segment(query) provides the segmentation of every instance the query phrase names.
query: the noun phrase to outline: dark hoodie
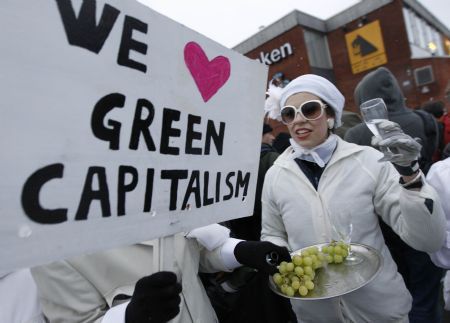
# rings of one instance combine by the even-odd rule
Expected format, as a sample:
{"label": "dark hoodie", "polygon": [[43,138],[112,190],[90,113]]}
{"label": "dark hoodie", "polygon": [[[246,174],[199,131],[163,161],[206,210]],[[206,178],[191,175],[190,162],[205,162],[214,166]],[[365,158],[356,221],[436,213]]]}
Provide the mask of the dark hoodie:
{"label": "dark hoodie", "polygon": [[[375,98],[382,98],[386,104],[388,111],[388,116],[390,120],[399,124],[404,132],[414,138],[420,138],[421,144],[425,143],[426,138],[423,123],[420,117],[405,105],[405,99],[398,83],[393,74],[386,67],[381,67],[367,74],[358,84],[354,93],[355,102],[358,106],[363,102]],[[371,139],[373,135],[365,124],[361,123],[349,129],[346,133],[344,137],[346,141],[362,145],[371,146]]]}

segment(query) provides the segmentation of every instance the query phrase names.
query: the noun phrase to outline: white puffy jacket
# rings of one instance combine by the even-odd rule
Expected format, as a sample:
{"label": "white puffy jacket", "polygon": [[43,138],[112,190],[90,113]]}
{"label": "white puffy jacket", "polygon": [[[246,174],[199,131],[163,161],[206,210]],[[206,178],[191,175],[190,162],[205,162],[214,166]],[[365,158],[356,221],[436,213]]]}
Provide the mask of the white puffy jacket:
{"label": "white puffy jacket", "polygon": [[[299,301],[293,302],[294,309],[302,322],[406,322],[412,299],[385,244],[379,224],[379,216],[409,245],[421,251],[432,252],[440,248],[445,238],[445,220],[436,193],[432,187],[425,183],[420,191],[405,190],[399,183],[399,175],[390,162],[377,162],[383,155],[373,148],[348,143],[338,138],[337,148],[322,175],[317,190],[312,185],[296,163],[289,156],[293,148],[288,148],[276,161],[274,165],[266,174],[262,197],[262,239],[296,250],[311,245],[330,241],[332,237],[332,212],[352,207],[353,227],[352,242],[360,243],[371,246],[380,252],[384,261],[383,269],[373,281],[357,291],[333,299],[317,301]],[[435,203],[431,214],[426,206],[425,199],[430,199]]]}

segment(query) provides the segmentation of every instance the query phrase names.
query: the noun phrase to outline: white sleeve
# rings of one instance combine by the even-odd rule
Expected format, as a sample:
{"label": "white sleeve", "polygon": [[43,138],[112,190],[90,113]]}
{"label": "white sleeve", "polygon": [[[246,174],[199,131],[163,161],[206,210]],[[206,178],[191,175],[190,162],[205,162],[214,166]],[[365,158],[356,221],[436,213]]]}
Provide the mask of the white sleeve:
{"label": "white sleeve", "polygon": [[435,252],[443,245],[445,238],[445,217],[442,210],[439,197],[435,189],[422,178],[424,184],[419,191],[405,189],[398,182],[398,174],[391,163],[380,163],[381,168],[377,174],[375,192],[373,198],[376,213],[380,215],[385,223],[389,225],[400,237],[403,241],[413,248],[425,252]]}
{"label": "white sleeve", "polygon": [[445,310],[450,311],[450,271],[447,271],[444,278],[443,289],[444,307]]}
{"label": "white sleeve", "polygon": [[196,239],[203,247],[210,251],[212,251],[217,248],[219,248],[220,257],[221,261],[226,268],[230,271],[238,267],[242,266],[236,259],[234,255],[234,249],[238,243],[242,241],[238,239],[230,238],[230,230],[222,225],[216,224],[212,224],[207,226],[202,227],[191,230],[186,236],[186,238]]}
{"label": "white sleeve", "polygon": [[276,204],[274,201],[274,184],[272,183],[277,176],[273,167],[267,171],[264,181],[261,200],[262,212],[262,217],[261,241],[268,241],[280,246],[284,246],[289,249],[288,238],[284,223]]}
{"label": "white sleeve", "polygon": [[444,245],[437,251],[433,253],[429,253],[430,258],[435,265],[442,268],[449,269],[450,269],[450,229],[449,224],[447,221],[447,226],[446,239]]}
{"label": "white sleeve", "polygon": [[129,303],[129,301],[116,306],[114,306],[107,311],[104,316],[101,322],[102,323],[125,323],[125,312],[126,308]]}
{"label": "white sleeve", "polygon": [[224,244],[230,236],[230,230],[222,225],[216,224],[212,224],[202,227],[196,228],[190,231],[186,236],[188,238],[194,238],[204,247],[210,251]]}
{"label": "white sleeve", "polygon": [[450,180],[450,159],[446,159],[446,160],[433,164],[427,175],[427,182],[433,187],[434,187],[440,198],[446,218],[446,238],[443,246],[437,251],[433,253],[430,253],[430,257],[434,264],[443,268],[450,269],[450,187],[448,184]]}
{"label": "white sleeve", "polygon": [[222,260],[225,266],[230,270],[232,270],[238,267],[242,266],[236,259],[234,255],[234,250],[237,244],[244,240],[241,240],[233,238],[228,238],[226,242],[222,245],[221,252],[221,254]]}

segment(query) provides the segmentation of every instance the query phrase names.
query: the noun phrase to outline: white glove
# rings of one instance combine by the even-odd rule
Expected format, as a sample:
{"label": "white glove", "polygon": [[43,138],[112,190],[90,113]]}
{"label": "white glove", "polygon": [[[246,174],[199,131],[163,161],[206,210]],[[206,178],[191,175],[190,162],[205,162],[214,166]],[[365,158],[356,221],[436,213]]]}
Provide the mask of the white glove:
{"label": "white glove", "polygon": [[400,126],[396,123],[388,120],[384,120],[377,125],[382,138],[376,136],[372,137],[372,146],[379,147],[381,152],[383,152],[384,156],[381,160],[389,161],[397,165],[404,167],[410,167],[414,162],[418,160],[422,146],[413,138],[403,132]]}
{"label": "white glove", "polygon": [[202,246],[211,251],[221,245],[226,241],[227,241],[230,236],[230,230],[222,225],[216,224],[213,224],[202,227],[196,228],[190,231],[186,236],[188,238],[192,238],[196,239]]}

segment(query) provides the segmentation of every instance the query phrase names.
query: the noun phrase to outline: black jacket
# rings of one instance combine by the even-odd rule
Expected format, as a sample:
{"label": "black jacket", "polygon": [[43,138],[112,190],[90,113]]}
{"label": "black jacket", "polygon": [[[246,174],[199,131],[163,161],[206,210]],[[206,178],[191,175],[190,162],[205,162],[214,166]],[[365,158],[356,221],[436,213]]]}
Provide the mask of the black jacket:
{"label": "black jacket", "polygon": [[[358,106],[365,101],[375,98],[382,98],[385,102],[387,107],[389,120],[398,123],[404,132],[414,138],[420,138],[421,144],[426,142],[423,120],[405,105],[405,99],[398,83],[393,74],[387,68],[381,67],[367,74],[358,84],[354,93],[355,102]],[[349,129],[346,133],[344,139],[349,142],[367,146],[371,146],[371,139],[373,135],[365,124],[366,123],[362,123]],[[424,148],[422,148],[422,155],[424,158],[426,154]]]}
{"label": "black jacket", "polygon": [[246,240],[260,241],[261,225],[261,197],[265,174],[272,165],[279,155],[272,146],[266,144],[262,144],[261,149],[256,190],[255,198],[255,202],[253,214],[251,217],[247,217],[231,220],[228,223],[233,237]]}

